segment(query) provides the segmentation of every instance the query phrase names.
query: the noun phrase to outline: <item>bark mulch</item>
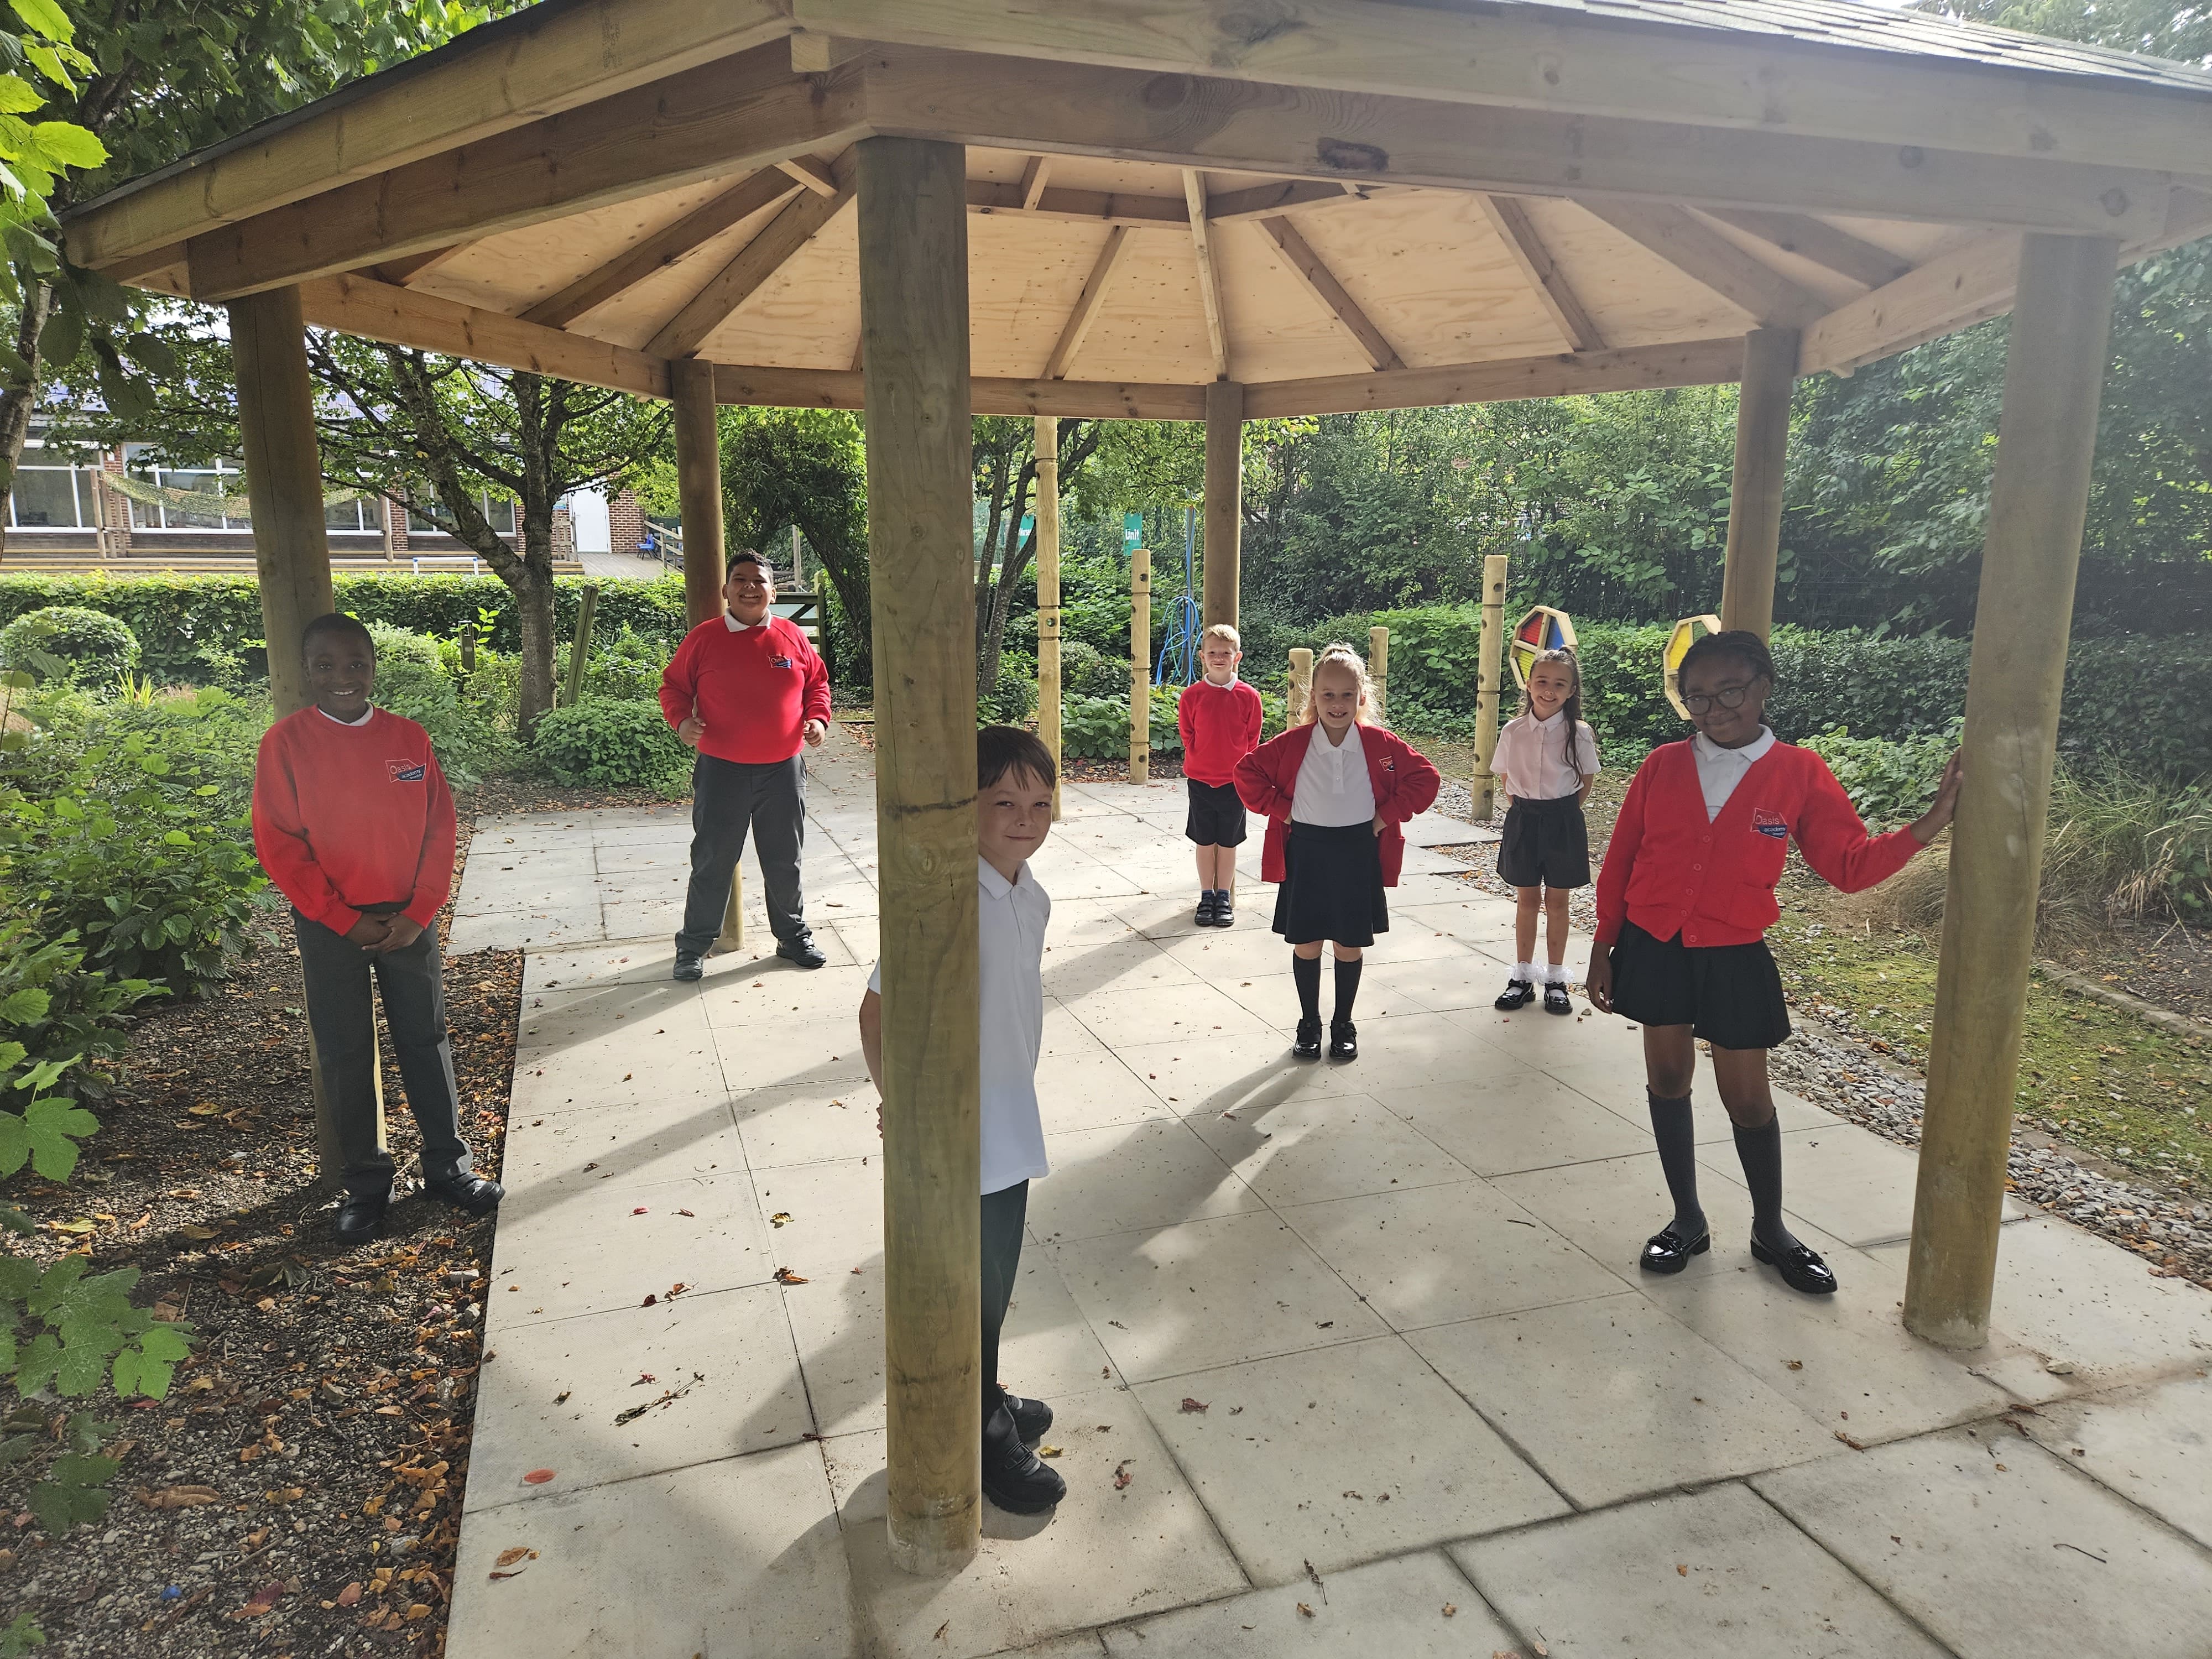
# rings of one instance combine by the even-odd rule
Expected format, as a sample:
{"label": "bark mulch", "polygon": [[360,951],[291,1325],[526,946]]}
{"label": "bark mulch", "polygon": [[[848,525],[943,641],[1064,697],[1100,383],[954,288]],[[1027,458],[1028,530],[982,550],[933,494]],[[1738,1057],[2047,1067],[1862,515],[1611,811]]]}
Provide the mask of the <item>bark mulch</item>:
{"label": "bark mulch", "polygon": [[[55,1657],[428,1654],[441,1650],[468,1462],[493,1229],[415,1193],[395,1202],[386,1238],[344,1251],[330,1237],[335,1200],[314,1188],[315,1139],[300,966],[283,911],[269,909],[230,982],[202,1001],[153,1009],[137,1022],[124,1084],[70,1184],[53,1188],[23,1175],[16,1195],[41,1228],[30,1249],[48,1261],[69,1248],[88,1250],[94,1271],[139,1267],[138,1303],[194,1328],[194,1346],[166,1399],[128,1407],[108,1453],[122,1460],[106,1518],[54,1540],[34,1527],[21,1499],[40,1459],[0,1474],[0,1607],[35,1617]],[[497,1176],[509,1097],[523,960],[518,951],[448,957],[446,980],[464,1128],[483,1173]],[[401,1194],[420,1176],[415,1127],[391,1085],[398,1073],[387,1044],[384,1058]],[[52,1404],[32,1401],[13,1432],[61,1417]],[[493,792],[477,792],[478,810],[512,810]]]}

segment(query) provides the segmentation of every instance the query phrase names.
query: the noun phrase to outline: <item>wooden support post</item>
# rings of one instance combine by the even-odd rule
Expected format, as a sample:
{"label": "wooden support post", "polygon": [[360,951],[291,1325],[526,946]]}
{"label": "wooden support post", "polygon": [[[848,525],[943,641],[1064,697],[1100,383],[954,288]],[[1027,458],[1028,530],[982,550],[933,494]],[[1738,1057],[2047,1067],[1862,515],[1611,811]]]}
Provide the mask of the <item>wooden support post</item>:
{"label": "wooden support post", "polygon": [[692,626],[721,615],[724,610],[725,551],[722,491],[713,365],[687,357],[670,363],[679,514],[682,527],[687,623]]}
{"label": "wooden support post", "polygon": [[1053,799],[1054,818],[1061,815],[1061,795],[1056,771],[1062,763],[1061,619],[1060,586],[1060,526],[1057,462],[1058,417],[1040,416],[1035,419],[1035,448],[1036,471],[1035,523],[1038,621],[1038,736],[1053,757],[1056,770]]}
{"label": "wooden support post", "polygon": [[586,666],[591,645],[599,588],[597,584],[586,584],[581,590],[578,618],[564,689],[565,706],[574,707],[582,694]]}
{"label": "wooden support post", "polygon": [[1370,715],[1376,724],[1387,724],[1387,692],[1389,675],[1389,631],[1387,627],[1370,627],[1368,666],[1371,689]]}
{"label": "wooden support post", "polygon": [[2108,347],[2116,241],[2033,234],[2023,240],[2004,383],[1999,443],[1976,611],[1964,730],[1965,778],[1953,839],[1903,1322],[1915,1334],[1948,1347],[1978,1347],[1985,1341],[1996,1271],[2019,1060],[2071,613]]}
{"label": "wooden support post", "polygon": [[1723,629],[1747,629],[1766,638],[1772,625],[1791,394],[1799,354],[1799,335],[1793,330],[1761,328],[1745,336],[1721,615]]}
{"label": "wooden support post", "polygon": [[1289,651],[1289,685],[1286,696],[1286,723],[1291,726],[1300,723],[1310,693],[1314,654],[1310,648],[1295,647]]}
{"label": "wooden support post", "polygon": [[1130,626],[1131,674],[1129,756],[1130,782],[1142,784],[1148,781],[1150,694],[1152,674],[1150,637],[1151,574],[1149,550],[1139,549],[1133,552],[1131,564],[1132,614]]}
{"label": "wooden support post", "polygon": [[1236,381],[1217,380],[1206,387],[1204,514],[1205,526],[1202,616],[1205,625],[1237,625],[1240,601],[1241,567],[1242,445],[1244,387]]}
{"label": "wooden support post", "polygon": [[1473,813],[1477,823],[1487,823],[1494,815],[1496,790],[1492,765],[1499,724],[1504,635],[1504,612],[1509,563],[1507,555],[1490,555],[1485,558],[1481,605],[1474,763],[1471,787]]}
{"label": "wooden support post", "polygon": [[[791,562],[791,582],[795,591],[806,592],[803,561],[803,538],[799,525],[793,524],[790,530]],[[826,623],[818,629],[826,636]],[[817,606],[817,617],[821,614]]]}
{"label": "wooden support post", "polygon": [[[286,286],[234,301],[228,307],[238,398],[241,461],[246,476],[272,703],[280,719],[309,703],[301,640],[306,623],[334,609],[315,415],[299,289]],[[319,1183],[334,1187],[343,1170],[343,1146],[310,1032],[309,1069],[316,1119]],[[380,1068],[374,1080],[380,1146],[385,1144]]]}
{"label": "wooden support post", "polygon": [[980,1534],[980,1113],[975,785],[975,683],[965,152],[959,143],[876,137],[858,144],[859,260],[869,437],[866,459],[873,600],[882,977],[888,1522],[891,1559],[908,1573],[950,1575],[972,1559]]}
{"label": "wooden support post", "polygon": [[465,676],[472,675],[476,670],[478,638],[477,624],[473,621],[463,623],[459,632],[459,643],[462,670]]}

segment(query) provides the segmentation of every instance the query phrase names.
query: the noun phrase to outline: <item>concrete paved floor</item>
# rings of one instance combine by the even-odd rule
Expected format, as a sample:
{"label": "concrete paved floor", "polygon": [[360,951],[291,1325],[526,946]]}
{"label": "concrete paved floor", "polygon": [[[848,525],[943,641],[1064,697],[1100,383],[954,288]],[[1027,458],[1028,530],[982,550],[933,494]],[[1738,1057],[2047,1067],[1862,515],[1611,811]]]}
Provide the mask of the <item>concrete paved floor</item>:
{"label": "concrete paved floor", "polygon": [[[1715,1250],[1671,1281],[1638,1274],[1637,1249],[1668,1212],[1642,1109],[1638,1036],[1618,1020],[1491,1011],[1511,949],[1510,909],[1440,874],[1466,824],[1424,821],[1361,994],[1362,1059],[1300,1067],[1285,1054],[1296,1005],[1250,844],[1237,929],[1194,930],[1179,786],[1077,786],[1036,871],[1055,899],[1042,1088],[1054,1174],[1037,1184],[1002,1374],[1052,1403],[1067,1501],[1048,1519],[988,1514],[982,1553],[952,1582],[915,1582],[890,1568],[884,1541],[879,1147],[853,1018],[875,950],[873,800],[867,757],[841,736],[813,766],[805,872],[809,914],[832,964],[809,975],[770,957],[750,871],[751,946],[685,987],[666,978],[687,859],[684,809],[529,816],[479,824],[451,947],[528,951],[502,1213],[448,1650],[459,1659],[532,1656],[1753,1656],[2130,1655],[2203,1659],[2212,1641],[2212,1298],[2060,1222],[2022,1216],[2006,1227],[1996,1341],[1959,1357],[1914,1342],[1899,1326],[1914,1157],[1800,1100],[1785,1100],[1794,1225],[1836,1266],[1842,1293],[1808,1302],[1747,1262],[1748,1210],[1724,1118],[1700,1089]],[[538,1551],[516,1578],[489,1576],[515,1547]]]}

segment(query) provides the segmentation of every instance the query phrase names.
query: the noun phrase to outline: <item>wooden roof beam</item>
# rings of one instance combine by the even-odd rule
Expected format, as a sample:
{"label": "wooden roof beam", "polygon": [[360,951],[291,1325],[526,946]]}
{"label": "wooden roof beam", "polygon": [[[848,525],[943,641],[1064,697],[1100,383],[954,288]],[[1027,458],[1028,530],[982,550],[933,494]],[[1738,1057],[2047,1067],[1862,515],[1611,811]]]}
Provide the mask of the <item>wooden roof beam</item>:
{"label": "wooden roof beam", "polygon": [[1669,204],[1577,198],[1577,204],[1696,282],[1744,311],[1764,326],[1802,329],[1826,313],[1826,302],[1759,261],[1681,207]]}
{"label": "wooden roof beam", "polygon": [[648,355],[669,359],[695,356],[703,343],[854,200],[854,154],[849,150],[839,157],[835,171],[841,185],[835,196],[821,197],[802,190],[653,337],[645,348]]}
{"label": "wooden roof beam", "polygon": [[1110,228],[1105,242],[1045,366],[1042,379],[1048,381],[1064,380],[1075,356],[1097,317],[1114,271],[1125,255],[1131,233],[1128,227],[1118,224]]}
{"label": "wooden roof beam", "polygon": [[[1105,158],[1375,186],[1405,185],[1523,195],[1620,196],[1717,205],[2142,238],[2163,229],[2170,175],[2056,161],[1908,149],[1893,143],[1711,129],[1688,133],[1642,121],[1569,116],[1363,94],[1308,93],[1200,75],[1158,76],[1067,63],[1030,62],[1015,76],[996,58],[916,50],[871,55],[866,63],[867,119],[877,131],[924,131],[974,146]],[[1055,19],[1079,9],[1046,8]]]}
{"label": "wooden roof beam", "polygon": [[1879,288],[1902,276],[1912,268],[1911,261],[1850,233],[1806,215],[1747,210],[1712,209],[1710,216],[1784,251],[1794,253],[1866,288]]}
{"label": "wooden roof beam", "polygon": [[822,196],[834,196],[839,188],[833,167],[810,155],[802,155],[786,159],[775,164],[778,168],[796,182]]}
{"label": "wooden roof beam", "polygon": [[188,252],[196,298],[225,298],[551,220],[845,143],[865,130],[860,63],[819,79],[792,76],[780,46],[643,87],[192,238]]}
{"label": "wooden roof beam", "polygon": [[1396,351],[1288,219],[1278,216],[1260,220],[1260,227],[1279,250],[1288,268],[1358,344],[1377,372],[1403,368]]}
{"label": "wooden roof beam", "polygon": [[344,333],[663,399],[670,396],[667,362],[642,353],[352,274],[343,274],[301,284],[305,321]]}
{"label": "wooden roof beam", "polygon": [[1035,211],[1047,187],[1054,160],[1049,155],[1031,155],[1027,158],[1018,187],[1018,205],[1022,211]]}
{"label": "wooden roof beam", "polygon": [[234,143],[109,193],[71,216],[67,233],[70,252],[78,264],[105,270],[119,259],[506,132],[747,51],[784,37],[793,27],[781,0],[578,0],[481,27],[420,60],[405,63],[244,135]]}
{"label": "wooden roof beam", "polygon": [[1477,197],[1492,228],[1571,350],[1579,352],[1601,349],[1603,338],[1547,250],[1523,204],[1513,198],[1485,194]]}
{"label": "wooden roof beam", "polygon": [[[1035,0],[792,0],[796,21],[889,43],[1001,55],[1030,61],[995,75],[1027,94],[1036,63],[1121,69],[1139,82],[1177,74],[1334,93],[1387,94],[1489,110],[1507,124],[1535,115],[1673,123],[1751,137],[1856,140],[1897,155],[1905,148],[2212,175],[2212,127],[2203,97],[2084,76],[2002,68],[1965,58],[1853,48],[1833,36],[1814,43],[1779,33],[1662,26],[1562,6],[1445,6],[1411,0],[1281,0],[1257,11],[1249,0],[1083,0],[1082,4],[1041,5]],[[1328,131],[1377,143],[1358,121],[1345,118]]]}
{"label": "wooden roof beam", "polygon": [[1194,169],[1185,169],[1182,173],[1190,232],[1192,236],[1215,380],[1227,380],[1229,374],[1228,345],[1225,311],[1206,213],[1206,194],[1202,175]]}
{"label": "wooden roof beam", "polygon": [[465,251],[471,244],[465,242],[458,242],[441,248],[429,250],[377,265],[364,273],[380,282],[404,287],[417,278],[432,274]]}
{"label": "wooden roof beam", "polygon": [[[971,412],[979,415],[1057,416],[1085,418],[1200,420],[1204,416],[1205,387],[1194,385],[979,378],[971,381]],[[864,377],[860,370],[808,369],[715,365],[716,400],[725,404],[775,407],[863,408]]]}

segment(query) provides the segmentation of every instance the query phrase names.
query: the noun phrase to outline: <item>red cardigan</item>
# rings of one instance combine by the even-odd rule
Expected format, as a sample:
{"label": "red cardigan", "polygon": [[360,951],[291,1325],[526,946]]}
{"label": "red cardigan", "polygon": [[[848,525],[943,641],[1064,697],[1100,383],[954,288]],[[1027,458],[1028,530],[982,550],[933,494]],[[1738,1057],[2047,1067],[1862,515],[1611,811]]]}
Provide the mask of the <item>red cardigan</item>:
{"label": "red cardigan", "polygon": [[1717,818],[1708,822],[1691,741],[1680,741],[1655,750],[1639,769],[1623,802],[1595,888],[1596,944],[1611,945],[1626,919],[1662,941],[1680,933],[1686,946],[1709,947],[1758,942],[1779,915],[1774,893],[1793,837],[1811,867],[1830,884],[1847,892],[1869,889],[1900,870],[1921,845],[1906,829],[1871,837],[1824,761],[1809,750],[1778,742],[1747,770]]}
{"label": "red cardigan", "polygon": [[[1406,842],[1399,826],[1434,803],[1441,780],[1435,766],[1396,735],[1382,727],[1361,724],[1358,732],[1378,814],[1387,821],[1378,842],[1384,884],[1397,885],[1402,866]],[[1277,884],[1286,878],[1285,847],[1297,780],[1317,726],[1310,724],[1294,726],[1242,758],[1237,764],[1234,782],[1246,808],[1267,818],[1262,858],[1262,879]]]}

